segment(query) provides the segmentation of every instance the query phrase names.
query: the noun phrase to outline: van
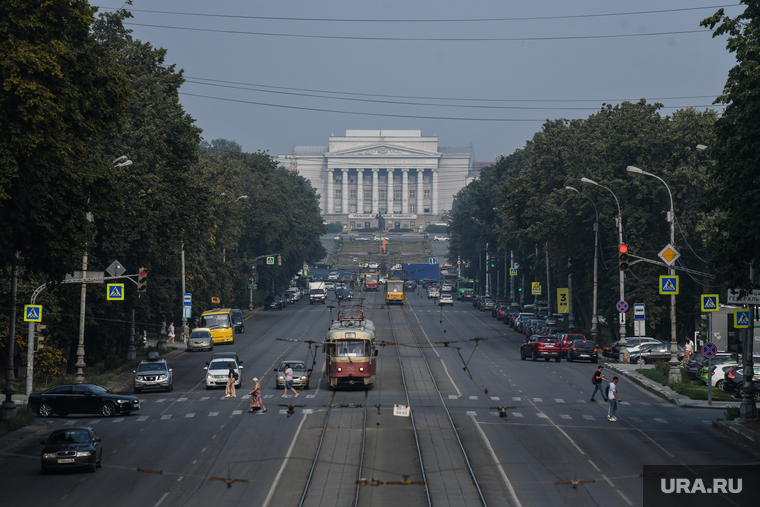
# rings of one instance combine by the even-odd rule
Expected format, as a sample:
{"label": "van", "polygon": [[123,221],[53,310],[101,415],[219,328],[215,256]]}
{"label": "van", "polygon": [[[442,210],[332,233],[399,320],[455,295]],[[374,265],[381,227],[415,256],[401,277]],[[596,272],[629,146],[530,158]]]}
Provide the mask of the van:
{"label": "van", "polygon": [[243,317],[242,313],[240,309],[232,309],[231,311],[234,325],[235,333],[244,333],[245,330]]}
{"label": "van", "polygon": [[233,321],[232,310],[228,308],[224,309],[219,308],[206,311],[201,315],[199,327],[208,328],[211,334],[214,343],[234,343],[233,326]]}

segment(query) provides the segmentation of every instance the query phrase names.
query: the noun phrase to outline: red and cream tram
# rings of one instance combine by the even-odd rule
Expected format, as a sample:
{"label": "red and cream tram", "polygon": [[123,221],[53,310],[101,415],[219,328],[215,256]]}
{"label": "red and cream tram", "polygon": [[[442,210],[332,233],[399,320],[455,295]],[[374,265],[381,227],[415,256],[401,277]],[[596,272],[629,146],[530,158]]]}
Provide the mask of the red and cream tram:
{"label": "red and cream tram", "polygon": [[372,321],[365,319],[361,308],[355,307],[349,307],[340,314],[337,321],[332,324],[323,343],[323,351],[326,357],[326,373],[328,384],[334,388],[353,386],[361,386],[368,387],[374,384],[376,369],[376,358],[377,354],[375,329]]}

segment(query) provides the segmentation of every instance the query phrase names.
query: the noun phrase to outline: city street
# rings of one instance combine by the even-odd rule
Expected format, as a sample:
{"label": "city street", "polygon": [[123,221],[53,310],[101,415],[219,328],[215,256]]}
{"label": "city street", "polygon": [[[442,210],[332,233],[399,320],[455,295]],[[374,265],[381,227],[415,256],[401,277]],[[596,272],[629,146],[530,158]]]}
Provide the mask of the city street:
{"label": "city street", "polygon": [[[244,359],[243,384],[236,399],[225,398],[222,390],[205,390],[203,366],[210,352],[183,353],[169,362],[174,371],[174,392],[140,394],[141,410],[128,416],[109,419],[89,416],[41,419],[39,425],[25,430],[29,436],[17,443],[5,444],[0,455],[0,471],[7,485],[3,495],[6,504],[110,505],[257,505],[354,505],[357,478],[368,479],[358,490],[360,506],[428,505],[428,495],[433,505],[643,505],[640,474],[644,465],[746,464],[757,460],[711,427],[711,420],[722,416],[722,410],[679,408],[623,379],[619,383],[620,404],[617,423],[606,420],[606,403],[589,403],[593,364],[519,361],[518,349],[523,337],[466,302],[442,309],[426,298],[410,291],[405,306],[385,308],[378,293],[367,294],[366,313],[375,323],[379,342],[390,342],[379,351],[376,385],[370,391],[333,391],[324,385],[322,349],[303,341],[322,341],[337,304],[310,306],[305,298],[281,311],[253,312],[234,345],[215,347],[215,352],[234,350]],[[41,475],[38,442],[54,427],[68,425],[92,426],[104,442],[103,467],[95,473],[79,472]],[[283,359],[313,361],[317,349],[311,388],[285,400],[274,386],[273,370]],[[254,376],[260,378],[267,414],[249,414],[247,394]],[[393,406],[406,404],[408,395],[412,417],[393,416]],[[317,465],[313,460],[325,427],[325,434]],[[563,481],[584,481],[576,487]]]}

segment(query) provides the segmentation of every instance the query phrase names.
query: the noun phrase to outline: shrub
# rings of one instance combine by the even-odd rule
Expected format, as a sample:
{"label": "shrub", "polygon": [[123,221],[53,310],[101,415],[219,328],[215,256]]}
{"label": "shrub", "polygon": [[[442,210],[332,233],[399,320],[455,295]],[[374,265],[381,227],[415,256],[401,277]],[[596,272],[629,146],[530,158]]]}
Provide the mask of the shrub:
{"label": "shrub", "polygon": [[728,406],[725,411],[724,414],[727,420],[733,420],[739,417],[740,415],[740,407],[738,406]]}

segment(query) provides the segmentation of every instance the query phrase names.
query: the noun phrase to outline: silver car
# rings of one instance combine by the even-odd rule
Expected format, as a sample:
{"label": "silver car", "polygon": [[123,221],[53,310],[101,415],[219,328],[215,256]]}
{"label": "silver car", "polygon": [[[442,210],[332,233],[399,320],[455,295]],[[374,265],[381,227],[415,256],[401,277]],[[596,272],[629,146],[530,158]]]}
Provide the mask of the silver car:
{"label": "silver car", "polygon": [[229,377],[229,364],[233,364],[233,370],[239,375],[234,385],[239,388],[241,384],[242,372],[243,366],[238,363],[233,357],[219,357],[212,360],[207,367],[203,367],[206,372],[206,389],[211,389],[215,387],[225,387]]}
{"label": "silver car", "polygon": [[213,350],[213,340],[209,328],[195,328],[190,335],[187,344],[187,351],[198,350]]}
{"label": "silver car", "polygon": [[438,304],[440,305],[444,305],[445,304],[453,306],[454,304],[453,296],[449,293],[442,293],[440,296]]}
{"label": "silver car", "polygon": [[172,370],[164,359],[159,359],[157,353],[153,352],[149,354],[147,360],[141,361],[136,370],[133,370],[134,376],[133,386],[134,392],[139,393],[146,389],[162,389],[167,392],[173,391],[173,375]]}
{"label": "silver car", "polygon": [[275,376],[276,388],[283,389],[285,386],[285,374],[286,366],[288,363],[293,371],[293,387],[301,389],[309,389],[309,381],[311,374],[311,370],[307,369],[306,365],[304,361],[294,360],[292,361],[283,361],[278,368],[274,370],[276,374]]}

